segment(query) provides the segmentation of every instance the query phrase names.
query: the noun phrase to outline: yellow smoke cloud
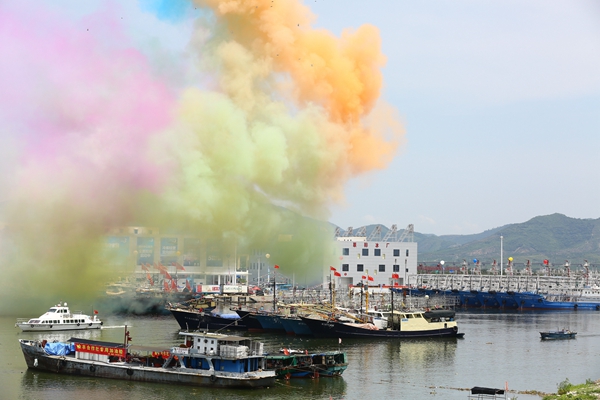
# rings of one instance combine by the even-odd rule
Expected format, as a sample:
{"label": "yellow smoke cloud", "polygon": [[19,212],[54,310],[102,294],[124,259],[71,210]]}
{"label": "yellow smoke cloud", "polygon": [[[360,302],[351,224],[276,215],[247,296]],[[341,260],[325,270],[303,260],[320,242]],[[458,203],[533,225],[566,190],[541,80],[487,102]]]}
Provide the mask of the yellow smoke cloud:
{"label": "yellow smoke cloud", "polygon": [[[3,259],[20,266],[7,277],[19,282],[14,291],[4,291],[4,299],[31,289],[38,300],[45,292],[52,303],[72,298],[55,298],[62,293],[86,300],[115,274],[110,260],[103,255],[103,239],[110,227],[132,225],[159,226],[162,230],[183,231],[199,237],[222,239],[225,254],[235,247],[238,256],[260,250],[271,253],[270,263],[280,265],[280,272],[304,285],[318,282],[325,267],[338,262],[332,247],[333,229],[327,222],[329,206],[344,202],[344,185],[353,177],[386,167],[403,141],[403,129],[394,110],[379,99],[382,86],[381,69],[385,63],[377,28],[369,25],[346,31],[338,38],[328,32],[311,28],[315,17],[297,0],[194,0],[197,5],[211,11],[212,17],[201,16],[190,45],[206,82],[181,92],[173,123],[152,139],[149,155],[145,146],[139,149],[140,158],[149,159],[169,173],[158,189],[111,187],[109,178],[96,187],[94,176],[74,166],[64,165],[73,179],[39,176],[30,180],[34,185],[16,196],[9,209],[10,232],[5,234],[4,247],[12,250]],[[111,170],[112,161],[96,160],[100,171]],[[120,165],[109,176],[119,177]],[[77,187],[87,194],[79,198]],[[135,147],[136,141],[124,144]]]}

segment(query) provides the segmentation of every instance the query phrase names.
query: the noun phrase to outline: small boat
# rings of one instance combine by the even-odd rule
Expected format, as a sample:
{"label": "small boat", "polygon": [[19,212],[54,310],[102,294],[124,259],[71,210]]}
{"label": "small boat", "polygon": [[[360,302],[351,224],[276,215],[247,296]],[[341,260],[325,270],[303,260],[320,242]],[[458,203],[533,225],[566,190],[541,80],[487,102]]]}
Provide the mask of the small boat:
{"label": "small boat", "polygon": [[567,329],[560,329],[562,330],[550,331],[540,332],[541,338],[543,340],[553,340],[570,339],[574,339],[577,333]]}
{"label": "small boat", "polygon": [[164,349],[128,345],[130,338],[126,329],[124,343],[114,343],[76,338],[72,338],[63,343],[20,339],[19,342],[28,368],[68,375],[116,379],[132,381],[221,388],[252,388],[267,387],[275,383],[276,377],[275,371],[266,371],[262,343],[243,337],[211,333],[189,332],[179,332],[185,339],[180,346]]}
{"label": "small boat", "polygon": [[52,307],[44,314],[37,318],[30,319],[18,318],[15,326],[25,332],[34,331],[53,331],[76,330],[101,329],[102,321],[97,316],[97,311],[94,311],[94,318],[84,314],[80,311],[71,312],[66,302]]}
{"label": "small boat", "polygon": [[470,390],[470,394],[468,397],[469,400],[497,400],[504,399],[504,400],[508,399],[508,390],[502,389],[483,387],[474,387]]}
{"label": "small boat", "polygon": [[346,353],[339,351],[335,351],[319,353],[297,352],[283,348],[283,355],[268,355],[265,357],[267,369],[276,371],[278,379],[305,378],[317,378],[321,376],[330,377],[341,376],[343,372],[347,369],[348,363]]}

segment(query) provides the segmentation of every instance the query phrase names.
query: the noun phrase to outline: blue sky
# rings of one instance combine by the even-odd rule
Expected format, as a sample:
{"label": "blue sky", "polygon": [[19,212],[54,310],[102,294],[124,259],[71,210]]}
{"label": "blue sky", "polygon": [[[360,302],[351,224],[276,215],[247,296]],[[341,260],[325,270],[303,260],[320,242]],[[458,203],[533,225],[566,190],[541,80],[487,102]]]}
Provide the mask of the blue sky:
{"label": "blue sky", "polygon": [[591,1],[398,1],[344,1],[318,0],[307,3],[318,16],[317,25],[336,32],[368,22],[380,28],[384,52],[388,59],[384,72],[384,98],[398,109],[406,127],[407,143],[388,169],[354,181],[347,188],[347,206],[333,209],[331,221],[344,228],[372,223],[397,224],[400,229],[412,222],[418,232],[440,234],[466,234],[479,232],[506,224],[523,222],[539,215],[562,213],[575,218],[600,218],[600,169],[597,162],[600,151],[600,3]]}
{"label": "blue sky", "polygon": [[[403,228],[412,222],[418,232],[439,234],[471,234],[511,223],[524,222],[536,216],[557,213],[577,218],[600,218],[600,212],[600,137],[600,3],[593,1],[480,1],[458,0],[449,1],[318,0],[303,2],[318,16],[314,25],[340,35],[344,29],[354,29],[363,24],[374,24],[380,31],[385,57],[383,99],[396,108],[406,129],[406,142],[388,168],[353,180],[346,187],[346,205],[332,206],[330,222],[344,228],[376,223]],[[123,23],[139,49],[146,50],[156,69],[174,81],[197,80],[193,68],[186,67],[186,48],[192,33],[195,13],[186,1],[144,0],[111,2],[122,11]],[[58,13],[82,19],[93,10],[111,6],[99,1],[56,0],[52,5]],[[0,149],[1,163],[10,163],[10,155]]]}

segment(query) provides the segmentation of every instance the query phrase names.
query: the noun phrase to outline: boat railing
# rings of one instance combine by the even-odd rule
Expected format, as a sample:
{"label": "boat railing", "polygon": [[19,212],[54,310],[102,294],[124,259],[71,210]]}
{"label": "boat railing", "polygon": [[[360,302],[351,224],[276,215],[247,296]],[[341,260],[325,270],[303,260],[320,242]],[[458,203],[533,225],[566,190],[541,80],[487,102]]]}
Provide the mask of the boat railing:
{"label": "boat railing", "polygon": [[30,321],[32,319],[26,318],[17,318],[17,323],[26,323]]}

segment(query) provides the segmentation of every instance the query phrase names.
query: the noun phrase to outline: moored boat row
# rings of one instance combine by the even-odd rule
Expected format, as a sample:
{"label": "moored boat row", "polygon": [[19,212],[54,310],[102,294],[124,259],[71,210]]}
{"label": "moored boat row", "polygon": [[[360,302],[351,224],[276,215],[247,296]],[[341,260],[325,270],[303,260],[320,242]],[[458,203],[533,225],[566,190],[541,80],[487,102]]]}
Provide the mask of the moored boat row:
{"label": "moored boat row", "polygon": [[414,296],[443,296],[454,298],[456,306],[463,307],[525,310],[600,310],[600,301],[586,301],[585,298],[578,297],[576,298],[566,297],[562,299],[555,296],[556,300],[549,299],[550,296],[538,293],[530,292],[505,291],[483,290],[460,290],[456,289],[444,290],[432,288],[406,288],[397,290],[407,295]]}
{"label": "moored boat row", "polygon": [[[219,330],[224,329],[244,329],[258,331],[322,337],[351,338],[392,338],[461,337],[465,334],[459,332],[454,310],[409,310],[405,309],[384,311],[371,310],[361,313],[351,312],[337,308],[328,308],[312,306],[307,308],[295,306],[293,314],[281,314],[259,311],[235,310],[238,318],[224,317],[216,313],[189,309],[185,310],[175,307],[170,309],[182,329],[186,330],[193,329]],[[203,324],[193,324],[189,322],[202,320]]]}

